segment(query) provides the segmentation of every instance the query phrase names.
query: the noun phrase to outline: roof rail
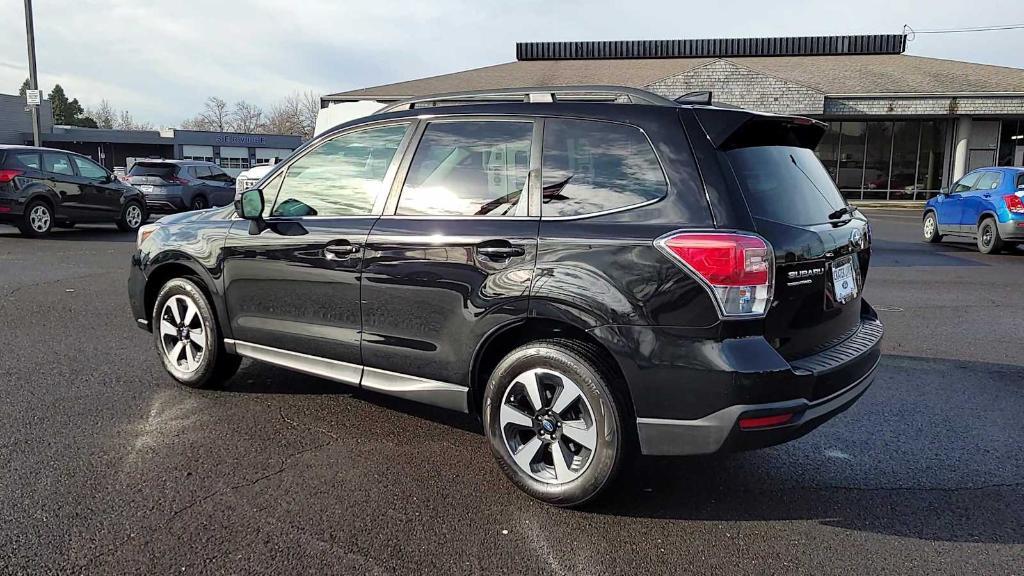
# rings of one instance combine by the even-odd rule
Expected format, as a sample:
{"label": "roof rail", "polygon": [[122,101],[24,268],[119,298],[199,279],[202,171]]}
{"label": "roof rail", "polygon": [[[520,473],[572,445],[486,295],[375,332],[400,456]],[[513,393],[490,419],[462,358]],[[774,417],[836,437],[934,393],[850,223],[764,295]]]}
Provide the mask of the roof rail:
{"label": "roof rail", "polygon": [[631,87],[603,85],[580,85],[572,86],[523,87],[444,93],[421,96],[394,103],[379,110],[376,114],[416,108],[420,104],[451,101],[451,105],[492,101],[497,102],[554,102],[571,95],[573,101],[588,100],[599,102],[610,102],[625,98],[629,103],[665,106],[679,106],[675,102],[654,93]]}

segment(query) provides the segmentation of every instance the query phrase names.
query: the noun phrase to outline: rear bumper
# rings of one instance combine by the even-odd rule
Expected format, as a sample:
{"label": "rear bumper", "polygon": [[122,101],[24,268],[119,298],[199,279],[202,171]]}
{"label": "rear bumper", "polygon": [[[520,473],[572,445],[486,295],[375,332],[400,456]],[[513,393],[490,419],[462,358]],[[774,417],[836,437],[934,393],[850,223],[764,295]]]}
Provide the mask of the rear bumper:
{"label": "rear bumper", "polygon": [[1005,222],[997,222],[997,227],[999,231],[1001,239],[1012,241],[1024,241],[1024,219],[1016,219],[1012,218]]}
{"label": "rear bumper", "polygon": [[[869,372],[845,389],[827,398],[814,402],[803,399],[767,404],[745,405],[734,405],[697,420],[675,420],[651,418],[638,418],[637,423],[642,453],[652,455],[689,455],[708,454],[723,451],[736,451],[754,449],[783,443],[803,436],[828,420],[849,408],[873,383],[878,362],[877,358]],[[794,414],[793,418],[783,425],[753,430],[742,430],[739,425],[740,418],[749,417],[764,417],[780,414]]]}

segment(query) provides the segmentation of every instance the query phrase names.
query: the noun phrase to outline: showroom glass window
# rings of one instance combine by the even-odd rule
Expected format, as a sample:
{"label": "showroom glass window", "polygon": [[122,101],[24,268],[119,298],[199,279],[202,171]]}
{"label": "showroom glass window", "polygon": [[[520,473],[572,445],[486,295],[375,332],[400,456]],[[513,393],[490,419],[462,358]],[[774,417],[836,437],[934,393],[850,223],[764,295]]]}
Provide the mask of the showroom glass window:
{"label": "showroom glass window", "polygon": [[666,193],[667,183],[658,159],[646,136],[638,128],[620,124],[594,121],[549,119],[544,124],[542,216],[575,216],[607,211],[634,205],[661,198]]}
{"label": "showroom glass window", "polygon": [[388,168],[408,128],[408,123],[366,129],[349,133],[331,139],[304,155],[289,166],[280,187],[271,216],[287,217],[304,216],[354,216],[370,214],[376,199],[382,192],[382,184]]}
{"label": "showroom glass window", "polygon": [[533,123],[529,121],[441,121],[428,124],[413,157],[397,206],[397,215],[472,216],[492,217],[525,215],[526,196],[532,141]]}

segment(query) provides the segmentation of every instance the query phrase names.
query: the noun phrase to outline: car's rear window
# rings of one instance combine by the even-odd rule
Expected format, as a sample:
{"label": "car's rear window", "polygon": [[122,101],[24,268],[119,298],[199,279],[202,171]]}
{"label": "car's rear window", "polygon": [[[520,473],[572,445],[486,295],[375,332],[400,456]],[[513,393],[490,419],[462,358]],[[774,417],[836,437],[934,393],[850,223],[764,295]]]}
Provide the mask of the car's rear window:
{"label": "car's rear window", "polygon": [[150,163],[140,162],[133,165],[128,174],[130,176],[153,176],[162,178],[175,175],[178,167],[176,165],[163,163]]}
{"label": "car's rear window", "polygon": [[787,224],[800,225],[810,225],[829,221],[829,215],[847,205],[821,162],[810,149],[788,146],[758,146],[733,149],[727,153],[752,216]]}

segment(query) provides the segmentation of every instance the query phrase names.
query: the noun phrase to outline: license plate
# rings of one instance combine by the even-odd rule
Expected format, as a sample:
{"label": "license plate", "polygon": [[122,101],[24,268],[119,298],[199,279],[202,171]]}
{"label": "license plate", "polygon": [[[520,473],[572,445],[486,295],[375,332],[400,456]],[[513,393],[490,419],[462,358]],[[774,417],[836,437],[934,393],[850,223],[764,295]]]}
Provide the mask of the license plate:
{"label": "license plate", "polygon": [[153,186],[151,185],[142,185],[138,188],[144,193],[149,193],[153,192]]}
{"label": "license plate", "polygon": [[854,272],[853,260],[850,256],[834,261],[832,267],[833,283],[835,295],[837,301],[844,304],[854,299],[857,295],[857,285]]}

